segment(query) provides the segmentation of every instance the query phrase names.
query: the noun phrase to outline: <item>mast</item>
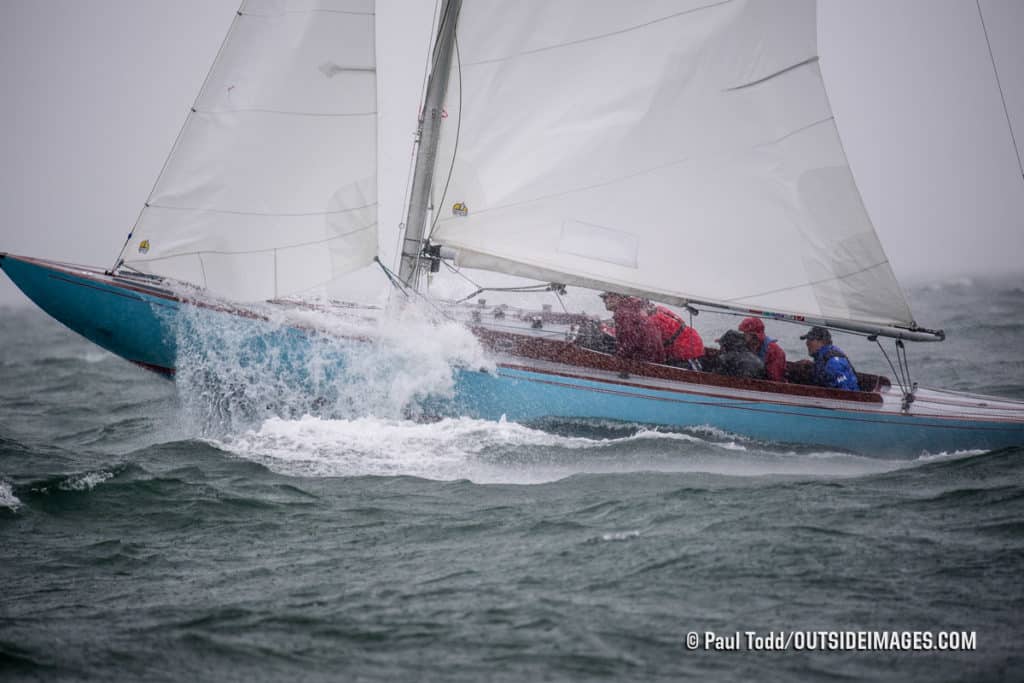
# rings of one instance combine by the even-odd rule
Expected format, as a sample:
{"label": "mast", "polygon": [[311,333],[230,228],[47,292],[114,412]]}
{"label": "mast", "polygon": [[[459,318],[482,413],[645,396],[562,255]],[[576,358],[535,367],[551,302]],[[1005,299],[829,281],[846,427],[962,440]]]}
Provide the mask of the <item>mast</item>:
{"label": "mast", "polygon": [[424,243],[426,221],[443,111],[455,41],[455,31],[462,0],[445,0],[433,56],[431,73],[427,88],[418,134],[418,150],[402,247],[399,277],[402,281],[415,287],[421,271],[420,257]]}

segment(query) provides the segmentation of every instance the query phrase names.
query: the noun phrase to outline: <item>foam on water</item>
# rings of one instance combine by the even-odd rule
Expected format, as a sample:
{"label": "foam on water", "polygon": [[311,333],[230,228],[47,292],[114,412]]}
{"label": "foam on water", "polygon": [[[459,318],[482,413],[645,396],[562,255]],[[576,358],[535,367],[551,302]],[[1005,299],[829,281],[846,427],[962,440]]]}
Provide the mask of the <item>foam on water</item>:
{"label": "foam on water", "polygon": [[90,491],[99,485],[115,476],[114,472],[102,470],[95,470],[72,474],[54,483],[33,487],[33,491],[42,494],[49,494],[54,489],[67,492],[81,492]]}
{"label": "foam on water", "polygon": [[65,491],[88,491],[93,489],[100,484],[110,479],[115,475],[111,472],[105,471],[96,471],[92,472],[86,472],[70,476],[61,482],[58,486],[59,489]]}
{"label": "foam on water", "polygon": [[12,511],[16,511],[22,506],[22,502],[17,498],[13,491],[11,484],[4,481],[0,481],[0,508],[7,508]]}
{"label": "foam on water", "polygon": [[326,419],[306,415],[296,421],[274,417],[263,422],[257,429],[211,441],[217,446],[246,459],[257,461],[275,472],[291,476],[328,477],[367,476],[412,476],[438,480],[468,479],[477,483],[544,483],[583,473],[614,473],[647,471],[696,472],[741,476],[787,475],[792,476],[860,476],[913,466],[915,461],[882,460],[835,452],[773,451],[752,442],[716,441],[691,433],[655,430],[633,426],[634,432],[620,437],[598,438],[557,434],[509,422],[456,418],[427,423],[370,416],[351,419]]}
{"label": "foam on water", "polygon": [[370,416],[352,419],[328,420],[305,415],[300,420],[268,419],[260,428],[216,444],[240,455],[258,461],[279,473],[302,476],[325,476],[404,475],[446,480],[480,477],[484,480],[493,480],[480,471],[489,469],[481,456],[501,448],[547,448],[584,449],[605,446],[610,442],[576,437],[562,437],[506,421],[494,422],[464,418],[448,419],[427,423]]}
{"label": "foam on water", "polygon": [[629,531],[607,533],[601,535],[600,540],[605,542],[626,541],[640,536],[640,530],[631,530]]}
{"label": "foam on water", "polygon": [[980,450],[962,450],[951,452],[942,452],[934,454],[925,453],[917,457],[917,462],[924,463],[938,462],[956,460],[966,458],[983,454],[988,451]]}

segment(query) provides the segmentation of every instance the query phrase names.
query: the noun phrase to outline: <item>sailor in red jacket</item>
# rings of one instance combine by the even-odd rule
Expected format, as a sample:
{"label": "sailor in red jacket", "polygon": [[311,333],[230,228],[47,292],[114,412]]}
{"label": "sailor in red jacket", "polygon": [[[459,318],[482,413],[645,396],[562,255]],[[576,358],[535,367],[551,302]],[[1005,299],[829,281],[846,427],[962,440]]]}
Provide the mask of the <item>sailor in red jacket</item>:
{"label": "sailor in red jacket", "polygon": [[665,352],[659,329],[649,318],[648,313],[649,302],[643,299],[607,292],[601,295],[607,309],[613,313],[617,346],[617,355],[623,358],[650,362],[661,363],[665,361]]}
{"label": "sailor in red jacket", "polygon": [[701,370],[700,359],[704,354],[704,347],[702,339],[695,329],[687,325],[679,315],[663,306],[653,304],[649,318],[660,330],[662,341],[666,354],[667,363],[697,370]]}
{"label": "sailor in red jacket", "polygon": [[755,317],[747,317],[739,324],[738,328],[744,335],[748,348],[757,355],[764,362],[768,380],[786,382],[786,358],[785,353],[775,339],[766,337],[764,325],[760,319]]}

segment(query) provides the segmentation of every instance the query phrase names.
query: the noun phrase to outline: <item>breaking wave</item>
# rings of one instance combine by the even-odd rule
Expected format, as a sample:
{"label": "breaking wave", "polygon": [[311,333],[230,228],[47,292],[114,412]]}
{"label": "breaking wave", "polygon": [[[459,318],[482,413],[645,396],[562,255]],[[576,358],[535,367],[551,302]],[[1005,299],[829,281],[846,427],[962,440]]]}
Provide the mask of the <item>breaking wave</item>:
{"label": "breaking wave", "polygon": [[272,417],[295,420],[307,414],[330,419],[353,419],[369,415],[390,419],[423,417],[425,404],[452,396],[455,373],[459,368],[490,369],[492,365],[469,330],[455,323],[436,320],[412,307],[394,314],[368,311],[349,312],[272,309],[265,321],[185,306],[176,319],[178,358],[176,384],[186,418],[199,434],[213,437],[247,430]]}

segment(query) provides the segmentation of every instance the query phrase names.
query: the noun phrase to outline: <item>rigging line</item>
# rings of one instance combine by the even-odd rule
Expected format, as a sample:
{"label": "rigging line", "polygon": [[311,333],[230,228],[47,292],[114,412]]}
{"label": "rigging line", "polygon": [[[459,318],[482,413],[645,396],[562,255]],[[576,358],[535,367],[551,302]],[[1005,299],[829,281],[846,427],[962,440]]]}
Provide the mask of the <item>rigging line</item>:
{"label": "rigging line", "polygon": [[487,291],[483,288],[478,288],[477,290],[462,298],[455,301],[454,304],[459,304],[464,302],[472,298],[485,291]]}
{"label": "rigging line", "polygon": [[[195,108],[207,87],[215,67],[219,62],[230,37],[234,32],[242,13],[241,7],[236,13],[228,30],[225,34],[212,65],[208,71],[201,87],[181,127],[169,153],[165,159],[164,163],[147,197],[147,201],[152,198],[160,182],[175,151],[178,147],[191,119]],[[140,209],[135,221],[110,271],[115,273],[139,223],[146,207],[145,203]]]}
{"label": "rigging line", "polygon": [[1017,144],[1004,93],[999,76],[987,30],[980,4],[980,0],[976,0],[979,16],[989,53],[997,85],[1000,95],[1011,138],[1021,174],[1024,179],[1024,164]]}
{"label": "rigging line", "polygon": [[913,400],[912,396],[914,392],[915,386],[912,380],[910,369],[909,360],[907,353],[906,347],[899,338],[896,341],[897,345],[902,351],[902,361],[904,368],[904,373],[905,383],[908,388],[908,395],[911,396],[910,400]]}
{"label": "rigging line", "polygon": [[453,273],[464,279],[475,287],[480,288],[482,287],[476,282],[463,273],[460,269],[447,262],[442,259],[442,263]]}
{"label": "rigging line", "polygon": [[[585,186],[571,188],[563,191],[542,195],[500,205],[474,210],[475,215],[504,210],[538,202],[550,200],[604,187],[683,164],[694,162],[697,158],[691,157],[685,157],[623,175],[604,180]],[[810,123],[773,140],[753,146],[749,149],[757,149],[776,144],[788,138],[815,127],[833,120],[834,116],[829,116],[820,120]],[[749,151],[745,149],[741,151]]]}
{"label": "rigging line", "polygon": [[405,296],[407,300],[415,296],[424,302],[438,314],[450,321],[455,322],[456,318],[445,311],[441,308],[431,299],[414,288],[408,288],[394,272],[389,269],[380,261],[379,257],[375,257],[375,262],[379,265],[394,287],[400,291]]}
{"label": "rigging line", "polygon": [[204,289],[208,289],[208,280],[204,261],[201,253],[197,253],[196,255],[199,262],[203,278],[203,285]]}
{"label": "rigging line", "polygon": [[905,373],[904,375],[906,386],[911,388],[911,392],[913,386],[910,369],[909,360],[906,348],[902,341],[898,339],[896,341],[897,349],[902,352],[902,358],[901,363]]}
{"label": "rigging line", "polygon": [[560,293],[556,290],[551,290],[560,304],[562,308],[564,313],[568,314],[569,312],[567,307]]}
{"label": "rigging line", "polygon": [[458,103],[458,119],[456,123],[455,138],[453,145],[452,156],[445,183],[444,189],[441,194],[438,204],[435,208],[434,214],[430,228],[427,232],[426,239],[429,241],[433,234],[441,214],[441,210],[444,206],[449,185],[452,178],[455,161],[458,151],[459,138],[461,129],[462,107],[462,74],[461,59],[459,50],[458,35],[456,30],[454,44],[456,65],[458,73],[458,84],[459,88]]}
{"label": "rigging line", "polygon": [[414,296],[424,302],[438,314],[449,321],[454,322],[458,322],[455,316],[447,312],[443,309],[433,300],[422,292],[414,288],[412,292]]}
{"label": "rigging line", "polygon": [[148,207],[174,211],[190,211],[194,212],[246,216],[281,217],[307,217],[335,215],[358,211],[377,206],[378,202],[374,202],[365,205],[333,211],[301,213],[252,212],[233,210],[210,208],[168,206],[160,204],[147,204]]}
{"label": "rigging line", "polygon": [[899,346],[898,339],[895,347],[896,351],[895,352],[901,387],[907,386],[906,377],[900,346]]}
{"label": "rigging line", "polygon": [[401,282],[382,262],[379,257],[375,257],[374,260],[382,270],[392,286],[405,296],[406,298],[410,298],[408,292]]}
{"label": "rigging line", "polygon": [[259,254],[322,244],[360,233],[375,227],[375,222],[347,233],[319,240],[268,248],[236,251],[214,250],[201,250],[177,253],[145,259],[132,259],[132,263],[146,263],[159,261],[191,255],[211,254],[232,256],[237,255]]}
{"label": "rigging line", "polygon": [[531,285],[533,286],[513,287],[480,287],[474,292],[467,296],[455,301],[456,304],[466,301],[483,292],[509,292],[532,293],[542,293],[548,291],[554,291],[550,285]]}
{"label": "rigging line", "polygon": [[698,12],[731,3],[733,0],[719,0],[721,1],[685,10],[651,20],[647,22],[602,34],[524,51],[505,57],[500,57],[472,62],[468,62],[465,66],[469,67],[512,60],[521,57],[561,48],[577,45],[639,30],[686,15]]}
{"label": "rigging line", "polygon": [[901,393],[906,394],[906,393],[900,373],[898,372],[881,343],[876,337],[875,341],[887,362],[900,389]]}

